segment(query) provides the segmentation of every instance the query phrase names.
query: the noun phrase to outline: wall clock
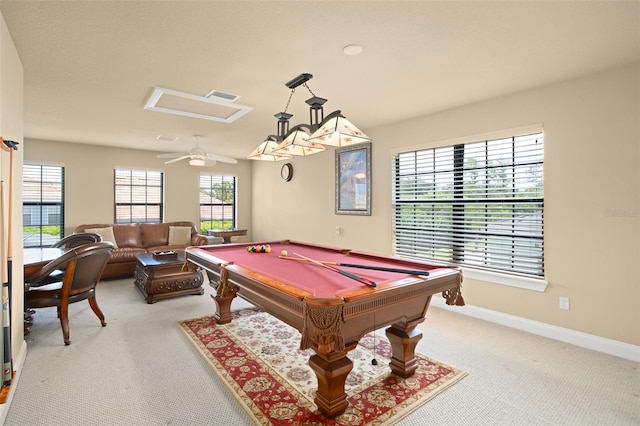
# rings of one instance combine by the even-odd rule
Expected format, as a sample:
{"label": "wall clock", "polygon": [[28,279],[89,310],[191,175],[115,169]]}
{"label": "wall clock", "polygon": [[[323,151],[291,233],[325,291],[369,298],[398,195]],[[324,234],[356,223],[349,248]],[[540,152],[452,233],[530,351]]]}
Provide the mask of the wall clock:
{"label": "wall clock", "polygon": [[293,167],[291,163],[286,163],[282,166],[281,171],[281,177],[284,181],[288,182],[292,179],[293,175]]}

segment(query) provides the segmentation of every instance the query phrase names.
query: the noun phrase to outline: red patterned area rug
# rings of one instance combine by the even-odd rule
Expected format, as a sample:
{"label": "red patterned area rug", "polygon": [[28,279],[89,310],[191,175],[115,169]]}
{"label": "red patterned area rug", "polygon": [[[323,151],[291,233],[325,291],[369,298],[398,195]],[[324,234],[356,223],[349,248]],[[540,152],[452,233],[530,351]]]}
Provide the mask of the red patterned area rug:
{"label": "red patterned area rug", "polygon": [[[349,406],[345,413],[333,419],[327,419],[317,409],[313,401],[317,384],[315,374],[308,365],[308,358],[315,353],[311,350],[299,351],[300,332],[266,313],[256,309],[244,309],[233,313],[233,322],[219,326],[211,316],[178,322],[181,328],[234,394],[257,425],[378,425],[393,424],[464,377],[466,373],[418,354],[419,366],[413,377],[404,379],[392,373],[388,366],[391,348],[383,332],[370,333],[361,340],[359,345],[347,354],[354,364],[346,384]],[[376,365],[371,365],[375,350]]]}

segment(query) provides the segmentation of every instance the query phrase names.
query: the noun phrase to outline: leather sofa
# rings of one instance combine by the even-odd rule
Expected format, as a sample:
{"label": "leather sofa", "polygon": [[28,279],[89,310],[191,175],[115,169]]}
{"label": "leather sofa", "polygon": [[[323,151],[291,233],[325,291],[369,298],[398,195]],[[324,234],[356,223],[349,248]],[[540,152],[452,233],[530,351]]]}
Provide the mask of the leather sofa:
{"label": "leather sofa", "polygon": [[102,278],[133,276],[137,262],[135,254],[140,253],[174,250],[181,250],[189,246],[207,245],[209,241],[206,236],[199,234],[192,222],[169,222],[165,223],[106,224],[86,224],[78,226],[75,230],[76,233],[89,232],[101,234],[103,241],[111,241],[116,246],[112,252],[103,273]]}

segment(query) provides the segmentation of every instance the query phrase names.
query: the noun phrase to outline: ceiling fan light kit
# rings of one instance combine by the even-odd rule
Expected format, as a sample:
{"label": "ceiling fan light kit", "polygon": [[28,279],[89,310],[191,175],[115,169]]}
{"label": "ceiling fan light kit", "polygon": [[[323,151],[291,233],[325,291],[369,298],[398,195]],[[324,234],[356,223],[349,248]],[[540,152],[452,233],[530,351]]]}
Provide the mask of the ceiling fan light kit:
{"label": "ceiling fan light kit", "polygon": [[168,164],[187,159],[189,159],[189,164],[193,166],[206,166],[210,167],[215,165],[217,161],[232,164],[236,164],[237,160],[233,158],[207,152],[204,150],[198,147],[198,136],[194,136],[197,145],[188,152],[178,152],[161,154],[157,155],[157,158],[161,158],[170,159],[164,163]]}
{"label": "ceiling fan light kit", "polygon": [[[271,135],[251,153],[246,157],[251,160],[276,161],[287,159],[293,156],[304,156],[326,151],[326,145],[338,147],[353,145],[372,141],[369,137],[343,116],[339,110],[333,112],[324,118],[323,104],[328,100],[316,96],[306,83],[314,76],[308,73],[302,73],[285,84],[291,91],[284,111],[276,114],[277,121],[277,135]],[[310,109],[310,124],[298,124],[289,129],[289,119],[293,116],[287,110],[295,89],[302,85],[311,93],[312,97],[306,101]]]}

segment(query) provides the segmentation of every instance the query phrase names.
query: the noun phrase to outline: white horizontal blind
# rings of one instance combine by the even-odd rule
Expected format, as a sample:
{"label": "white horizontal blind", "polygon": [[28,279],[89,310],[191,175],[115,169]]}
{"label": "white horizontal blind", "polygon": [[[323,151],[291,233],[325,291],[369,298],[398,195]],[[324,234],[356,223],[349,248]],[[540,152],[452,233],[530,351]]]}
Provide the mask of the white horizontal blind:
{"label": "white horizontal blind", "polygon": [[228,229],[235,228],[236,220],[235,214],[236,186],[236,180],[235,176],[214,175],[208,174],[201,174],[199,186],[200,200],[200,226],[201,230],[216,229]]}
{"label": "white horizontal blind", "polygon": [[30,165],[24,164],[23,172],[23,247],[42,247],[51,245],[61,239],[64,235],[64,168],[60,166]]}
{"label": "white horizontal blind", "polygon": [[395,254],[401,257],[451,262],[464,266],[496,271],[516,273],[544,277],[543,222],[544,203],[543,188],[543,133],[400,153],[395,158],[394,205]]}
{"label": "white horizontal blind", "polygon": [[155,171],[133,170],[127,170],[115,169],[114,174],[115,211],[114,213],[115,219],[114,223],[161,223],[163,220],[163,173]]}

